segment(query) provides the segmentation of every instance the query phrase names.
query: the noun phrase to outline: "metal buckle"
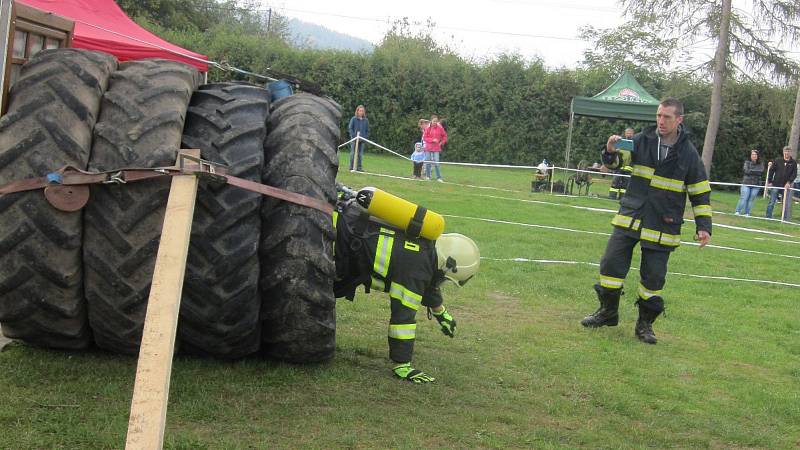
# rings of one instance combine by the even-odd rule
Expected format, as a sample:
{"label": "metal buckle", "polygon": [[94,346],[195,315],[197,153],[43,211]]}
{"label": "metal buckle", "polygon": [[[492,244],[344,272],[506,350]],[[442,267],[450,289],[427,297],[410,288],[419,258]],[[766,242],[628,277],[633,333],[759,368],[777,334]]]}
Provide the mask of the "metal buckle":
{"label": "metal buckle", "polygon": [[118,171],[116,172],[108,175],[108,177],[104,182],[103,180],[102,184],[125,184],[127,183],[124,177],[123,171]]}
{"label": "metal buckle", "polygon": [[227,171],[227,165],[217,163],[205,160],[183,153],[179,153],[178,163],[179,167],[182,172],[187,172],[185,161],[190,161],[195,163],[200,167],[197,169],[192,168],[191,173],[197,176],[201,179],[205,179],[211,182],[220,183],[224,183],[228,180],[224,176]]}

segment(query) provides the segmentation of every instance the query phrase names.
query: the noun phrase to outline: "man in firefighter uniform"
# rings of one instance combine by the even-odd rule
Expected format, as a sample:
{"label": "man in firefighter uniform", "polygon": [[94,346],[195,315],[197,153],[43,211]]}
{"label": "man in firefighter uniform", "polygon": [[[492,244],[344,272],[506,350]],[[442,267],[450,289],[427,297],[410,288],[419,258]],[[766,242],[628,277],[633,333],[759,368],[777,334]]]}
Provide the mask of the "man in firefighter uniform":
{"label": "man in firefighter uniform", "polygon": [[[640,341],[650,344],[658,342],[651,326],[664,308],[662,293],[670,253],[679,246],[681,227],[687,194],[691,203],[696,223],[696,239],[702,248],[710,241],[711,227],[710,187],[701,159],[682,126],[684,105],[676,99],[668,98],[660,103],[657,110],[657,124],[634,136],[634,150],[631,155],[633,172],[626,194],[621,200],[619,211],[612,220],[614,229],[600,263],[600,282],[594,285],[600,304],[599,309],[580,322],[585,327],[617,326],[618,322],[618,307],[624,280],[629,270],[634,246],[639,242],[641,249],[640,282],[638,286],[638,304],[639,314],[634,333]],[[621,162],[620,152],[614,147],[620,136],[612,135],[602,155],[604,164],[615,169]]]}
{"label": "man in firefighter uniform", "polygon": [[[610,199],[621,199],[625,193],[629,182],[628,176],[630,176],[632,172],[632,168],[630,164],[631,160],[631,156],[630,152],[624,151],[619,153],[622,160],[619,165],[614,171],[615,175],[612,180],[608,195]],[[631,128],[626,128],[624,134],[624,139],[631,139],[634,135],[634,130]],[[626,176],[619,176],[620,175],[628,175]]]}
{"label": "man in firefighter uniform", "polygon": [[389,356],[393,363],[392,371],[399,378],[416,383],[434,382],[433,377],[413,367],[411,363],[416,332],[416,313],[421,306],[428,307],[428,316],[436,319],[445,335],[455,337],[456,321],[443,304],[440,286],[446,279],[462,287],[479,269],[479,252],[475,243],[467,237],[459,234],[443,234],[436,241],[412,237],[401,230],[381,223],[368,215],[365,209],[353,199],[338,202],[334,220],[337,235],[335,245],[336,277],[334,291],[337,298],[344,297],[352,300],[359,285],[364,285],[366,293],[375,290],[389,293],[391,314],[388,332]]}

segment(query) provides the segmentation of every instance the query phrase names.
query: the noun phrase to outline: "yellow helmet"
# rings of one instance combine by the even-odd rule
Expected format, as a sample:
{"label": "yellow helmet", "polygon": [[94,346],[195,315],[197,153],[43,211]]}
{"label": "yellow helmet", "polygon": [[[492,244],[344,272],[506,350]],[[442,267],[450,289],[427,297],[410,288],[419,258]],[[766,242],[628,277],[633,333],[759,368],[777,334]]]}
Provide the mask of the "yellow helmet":
{"label": "yellow helmet", "polygon": [[474,276],[478,271],[480,263],[480,256],[478,247],[472,239],[461,234],[455,233],[447,233],[441,235],[436,241],[436,249],[438,261],[438,268],[444,278],[453,282],[458,286],[462,286]]}

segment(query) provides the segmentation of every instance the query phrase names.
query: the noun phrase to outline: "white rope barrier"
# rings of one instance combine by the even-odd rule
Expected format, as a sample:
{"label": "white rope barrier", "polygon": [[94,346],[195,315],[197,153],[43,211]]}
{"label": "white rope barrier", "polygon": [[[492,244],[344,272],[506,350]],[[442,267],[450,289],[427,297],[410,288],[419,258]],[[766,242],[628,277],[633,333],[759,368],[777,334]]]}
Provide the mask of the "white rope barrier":
{"label": "white rope barrier", "polygon": [[[494,219],[466,216],[442,214],[443,217],[486,222],[535,228],[539,228],[570,232],[574,233],[610,236],[610,233],[584,230],[579,230],[561,227],[532,224],[521,222],[507,221]],[[773,253],[754,250],[744,249],[734,247],[709,244],[705,248],[711,248],[730,251],[734,251],[760,255],[781,257],[795,259],[800,259],[799,255],[790,255]],[[680,245],[697,246],[701,245],[695,242],[683,241]]]}
{"label": "white rope barrier", "polygon": [[[496,164],[474,163],[456,162],[440,161],[435,163],[446,165],[470,167],[495,168],[513,169],[538,170],[538,166]],[[548,171],[562,170],[570,172],[591,174],[614,177],[620,176],[629,178],[632,175],[621,174],[617,174],[610,172],[603,172],[596,170],[576,169],[557,166],[547,166]],[[397,152],[363,137],[358,137],[350,140],[348,143],[355,139],[360,139],[390,153],[406,160],[410,161],[410,158],[403,155]],[[764,188],[764,186],[725,182],[709,181],[710,185],[733,186],[745,186],[759,188]],[[800,189],[790,188],[790,190],[800,192]],[[344,144],[339,146],[340,149]]]}
{"label": "white rope barrier", "polygon": [[341,148],[346,146],[352,142],[357,140],[360,137],[355,137],[351,139],[338,146],[337,148]]}
{"label": "white rope barrier", "polygon": [[773,242],[777,242],[795,244],[800,245],[800,241],[783,240],[779,239],[774,239],[760,238],[756,237],[755,240],[768,241]]}
{"label": "white rope barrier", "polygon": [[[775,285],[782,286],[800,288],[800,284],[769,280],[751,279],[732,277],[691,274],[679,272],[668,272],[669,275],[683,276],[695,278],[754,283]],[[482,260],[505,262],[528,262],[544,264],[586,265],[599,267],[598,263],[574,261],[562,260],[549,260],[539,259],[517,258],[497,258],[481,257]],[[631,270],[640,270],[635,267],[631,267]]]}
{"label": "white rope barrier", "polygon": [[610,233],[593,231],[572,229],[563,227],[541,225],[537,224],[531,224],[527,223],[486,218],[464,216],[445,214],[440,214],[444,217],[487,222],[492,223],[521,226],[525,227],[538,228],[569,232],[576,233],[597,235],[606,236],[610,236]]}
{"label": "white rope barrier", "polygon": [[[616,209],[610,209],[587,207],[586,206],[570,205],[560,203],[526,199],[520,199],[496,196],[485,194],[474,194],[477,196],[510,201],[515,201],[527,203],[531,203],[565,207],[596,212],[609,213],[617,213]],[[723,224],[715,223],[714,227],[730,229],[741,231],[771,235],[785,237],[794,237],[789,234],[765,230],[756,229]],[[688,222],[694,223],[694,219],[684,219]],[[779,220],[777,219],[764,219],[767,220]]]}
{"label": "white rope barrier", "polygon": [[[429,162],[432,164],[443,164],[455,166],[490,168],[520,169],[531,170],[539,170],[539,166],[529,166],[494,164],[452,162],[441,161],[437,162]],[[550,175],[551,193],[553,195],[552,187],[555,170],[562,170],[570,172],[594,174],[596,175],[621,176],[629,177],[631,175],[617,174],[592,170],[576,169],[568,168],[557,166],[547,166]],[[410,158],[403,155],[397,152],[363,137],[358,136],[339,146],[339,149],[354,139],[358,140],[362,140],[405,160],[410,161]],[[780,219],[748,217],[752,219],[759,219],[775,221],[800,227],[800,223],[796,223],[789,221],[782,215]],[[448,183],[450,184],[474,188],[489,189],[493,189],[510,192],[523,192],[505,189],[454,183]],[[762,186],[746,185],[734,183],[709,181],[710,185],[733,186],[744,186],[762,188]],[[800,192],[800,189],[786,188],[787,197],[791,197],[791,191],[795,191]],[[784,203],[794,201],[790,198],[784,200]],[[785,211],[784,205],[781,205],[781,212]],[[727,214],[722,212],[717,212],[721,214]],[[569,196],[572,197],[581,197],[579,196]],[[720,224],[721,227],[727,227]]]}

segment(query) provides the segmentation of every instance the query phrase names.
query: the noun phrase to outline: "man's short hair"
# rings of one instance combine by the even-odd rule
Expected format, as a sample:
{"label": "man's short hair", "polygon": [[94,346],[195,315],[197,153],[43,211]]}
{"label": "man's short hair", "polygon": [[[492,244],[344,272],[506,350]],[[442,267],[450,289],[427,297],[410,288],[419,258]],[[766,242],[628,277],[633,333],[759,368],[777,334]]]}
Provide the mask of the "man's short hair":
{"label": "man's short hair", "polygon": [[680,116],[684,115],[684,106],[682,102],[676,98],[672,97],[668,97],[660,102],[660,105],[664,107],[674,107],[675,109],[676,115]]}
{"label": "man's short hair", "polygon": [[788,151],[791,153],[793,149],[789,146],[785,146],[783,149],[783,151],[789,150]]}

